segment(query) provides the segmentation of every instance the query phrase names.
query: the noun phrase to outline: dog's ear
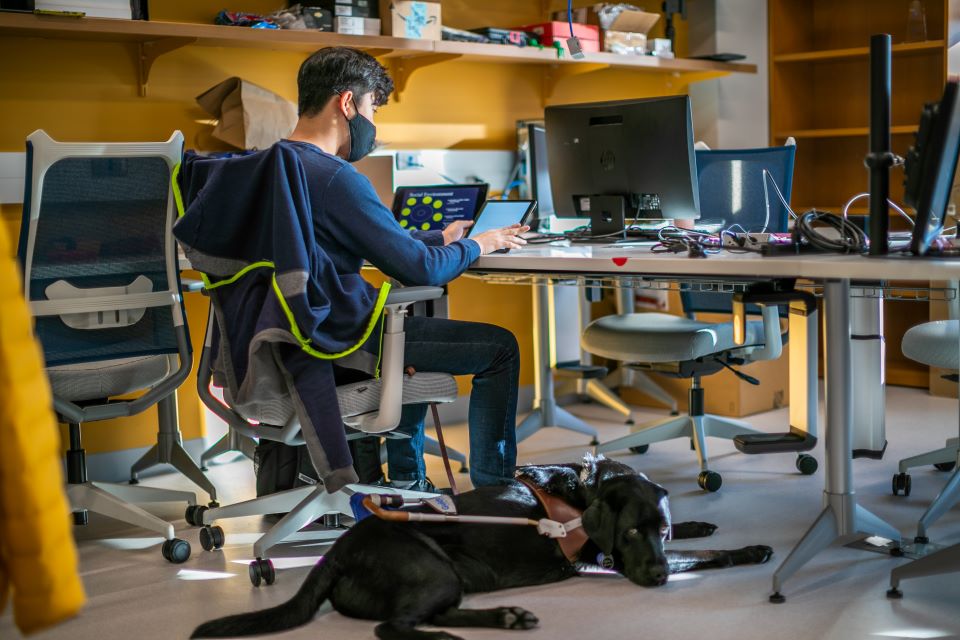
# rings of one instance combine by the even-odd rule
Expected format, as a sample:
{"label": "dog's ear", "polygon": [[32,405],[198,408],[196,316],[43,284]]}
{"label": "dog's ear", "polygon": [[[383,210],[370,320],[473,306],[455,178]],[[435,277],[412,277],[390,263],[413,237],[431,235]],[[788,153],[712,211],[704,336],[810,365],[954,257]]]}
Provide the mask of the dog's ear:
{"label": "dog's ear", "polygon": [[583,513],[582,518],[583,527],[588,536],[601,550],[605,554],[609,555],[613,552],[615,537],[616,515],[611,508],[603,498],[596,498]]}

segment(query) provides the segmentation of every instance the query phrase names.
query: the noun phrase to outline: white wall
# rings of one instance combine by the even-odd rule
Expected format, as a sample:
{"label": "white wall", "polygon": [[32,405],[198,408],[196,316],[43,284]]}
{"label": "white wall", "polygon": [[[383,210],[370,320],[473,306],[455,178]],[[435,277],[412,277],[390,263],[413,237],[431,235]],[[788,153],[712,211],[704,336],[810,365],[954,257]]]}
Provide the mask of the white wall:
{"label": "white wall", "polygon": [[763,0],[691,0],[688,5],[691,55],[718,53],[739,53],[747,56],[746,62],[757,66],[757,74],[732,74],[723,78],[692,85],[690,89],[696,136],[714,148],[739,148],[768,146],[769,140],[769,97],[767,59],[768,30],[767,17],[767,3]]}

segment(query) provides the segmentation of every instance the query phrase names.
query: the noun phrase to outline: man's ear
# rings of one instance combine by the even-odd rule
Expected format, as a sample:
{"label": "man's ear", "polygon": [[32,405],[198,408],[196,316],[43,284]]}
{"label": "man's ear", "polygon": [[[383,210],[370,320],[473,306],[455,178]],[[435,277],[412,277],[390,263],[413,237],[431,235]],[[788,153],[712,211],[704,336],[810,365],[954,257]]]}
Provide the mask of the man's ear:
{"label": "man's ear", "polygon": [[337,96],[338,103],[338,107],[343,114],[348,118],[352,116],[351,111],[354,111],[353,103],[354,93],[350,90],[346,90]]}
{"label": "man's ear", "polygon": [[602,497],[594,500],[582,514],[582,523],[585,531],[591,540],[600,548],[603,554],[612,555],[616,533],[615,529],[616,517],[613,511]]}

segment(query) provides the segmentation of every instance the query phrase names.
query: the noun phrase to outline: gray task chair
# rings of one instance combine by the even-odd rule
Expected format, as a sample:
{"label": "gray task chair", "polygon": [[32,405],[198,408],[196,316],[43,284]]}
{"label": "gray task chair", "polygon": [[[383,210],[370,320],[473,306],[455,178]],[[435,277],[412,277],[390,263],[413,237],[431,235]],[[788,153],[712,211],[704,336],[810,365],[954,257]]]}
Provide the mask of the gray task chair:
{"label": "gray task chair", "polygon": [[[953,471],[945,486],[933,501],[918,523],[915,541],[922,544],[928,542],[927,529],[960,501],[960,450],[958,438],[951,438],[942,449],[900,460],[898,474],[893,475],[893,494],[911,495],[911,477],[906,472],[909,468],[929,464],[941,471]],[[960,320],[955,319],[925,323],[907,330],[902,342],[903,354],[909,358],[927,365],[950,370],[960,370]]]}
{"label": "gray task chair", "polygon": [[[190,543],[175,537],[173,526],[129,502],[185,501],[196,505],[196,495],[190,492],[89,481],[81,438],[81,423],[135,415],[158,404],[162,430],[173,438],[167,442],[174,462],[192,478],[207,481],[180,445],[174,394],[190,373],[192,357],[180,290],[179,274],[171,229],[174,211],[169,178],[182,153],[183,135],[176,131],[166,143],[62,143],[52,140],[44,131],[36,131],[27,138],[27,171],[23,221],[18,252],[24,275],[24,288],[44,352],[57,415],[69,425],[70,447],[66,455],[68,494],[76,524],[86,524],[88,510],[159,533],[165,538],[161,552],[168,561],[179,563],[190,557]],[[144,392],[134,400],[115,399],[135,392]]]}
{"label": "gray task chair", "polygon": [[[761,315],[763,320],[743,323],[741,339],[734,341],[734,323],[701,322],[693,319],[693,314],[703,312],[731,313],[732,296],[713,293],[683,293],[684,317],[655,313],[630,313],[601,318],[590,324],[581,337],[582,349],[601,357],[625,362],[628,367],[691,379],[688,415],[668,418],[651,424],[633,427],[630,435],[597,446],[598,453],[629,449],[642,454],[651,443],[682,437],[690,438],[700,463],[699,486],[708,491],[717,491],[723,482],[721,476],[708,468],[706,436],[735,440],[739,450],[749,453],[810,450],[817,440],[810,434],[792,433],[779,436],[758,432],[744,422],[705,413],[701,378],[740,364],[779,358],[783,348],[778,307],[795,299],[806,300],[804,314],[814,314],[815,306],[801,294],[782,291],[788,295],[767,297],[768,304],[748,307],[746,312]],[[790,143],[782,147],[735,150],[696,150],[701,208],[744,231],[786,231],[788,212],[775,196],[774,184],[789,201],[796,147]],[[801,454],[796,465],[802,473],[813,473],[817,467],[816,459]]]}
{"label": "gray task chair", "polygon": [[[373,434],[385,437],[407,437],[392,432],[400,422],[402,404],[452,403],[458,394],[455,378],[447,374],[420,372],[408,377],[403,371],[404,334],[403,325],[407,308],[415,302],[439,298],[444,291],[437,287],[411,287],[392,290],[386,301],[380,378],[339,386],[337,392],[342,417],[348,429],[348,440]],[[201,544],[208,551],[222,547],[225,542],[224,530],[213,523],[220,519],[280,513],[288,513],[257,541],[253,548],[255,559],[250,565],[249,574],[253,585],[273,584],[276,573],[268,557],[271,548],[320,518],[333,528],[319,535],[330,541],[342,534],[339,515],[353,516],[349,498],[362,486],[354,485],[330,494],[321,484],[293,489],[218,508],[188,507],[186,516],[188,523],[203,527],[200,533]],[[214,379],[214,369],[229,365],[229,351],[216,347],[225,317],[217,311],[217,292],[210,291],[212,308],[198,374],[198,390],[202,401],[237,433],[247,438],[271,440],[293,445],[304,445],[295,405],[290,395],[259,415],[245,415],[230,405],[235,391],[224,385],[224,403],[211,394],[210,385],[220,382]],[[370,486],[369,492],[398,493],[410,497],[422,497],[428,494]]]}

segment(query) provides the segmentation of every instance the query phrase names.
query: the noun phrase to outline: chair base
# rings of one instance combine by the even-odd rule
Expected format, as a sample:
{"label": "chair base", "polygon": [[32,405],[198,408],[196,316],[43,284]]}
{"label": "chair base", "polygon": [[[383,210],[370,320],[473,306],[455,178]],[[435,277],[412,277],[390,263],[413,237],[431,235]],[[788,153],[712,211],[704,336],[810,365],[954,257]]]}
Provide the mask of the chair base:
{"label": "chair base", "polygon": [[946,441],[946,446],[940,449],[903,459],[899,463],[899,472],[904,473],[911,468],[930,465],[956,463],[960,462],[960,438],[953,438]]}
{"label": "chair base", "polygon": [[211,502],[215,503],[217,499],[217,492],[215,487],[185,449],[182,443],[182,437],[177,421],[177,409],[175,393],[158,402],[158,415],[159,429],[157,437],[157,444],[153,445],[140,459],[131,466],[130,484],[138,484],[140,472],[159,464],[170,464],[180,473],[209,494]]}
{"label": "chair base", "polygon": [[752,428],[748,423],[710,414],[703,415],[688,415],[668,418],[652,423],[635,427],[629,435],[598,445],[596,450],[598,454],[638,447],[677,438],[690,438],[696,452],[701,472],[709,471],[709,462],[706,444],[706,437],[715,437],[730,440],[741,434],[758,434],[763,433]]}
{"label": "chair base", "polygon": [[[230,505],[204,510],[202,514],[202,523],[206,527],[221,519],[263,515],[286,512],[285,516],[258,539],[253,548],[254,556],[259,559],[268,558],[270,549],[285,540],[311,523],[329,514],[340,514],[353,517],[350,498],[353,493],[366,490],[371,493],[382,493],[399,494],[407,498],[431,497],[435,494],[380,487],[365,487],[361,485],[352,485],[346,489],[331,494],[321,485],[300,487]],[[343,528],[318,533],[321,541],[334,541],[347,530]]]}
{"label": "chair base", "polygon": [[201,455],[200,464],[201,470],[206,470],[210,461],[222,455],[232,452],[237,452],[241,454],[252,461],[254,459],[256,443],[253,439],[242,434],[230,427],[224,435]]}
{"label": "chair base", "polygon": [[166,541],[175,539],[173,525],[147,512],[132,502],[169,502],[184,501],[191,505],[196,505],[196,495],[191,492],[99,482],[87,482],[80,484],[69,484],[66,489],[72,512],[91,511],[162,535]]}

